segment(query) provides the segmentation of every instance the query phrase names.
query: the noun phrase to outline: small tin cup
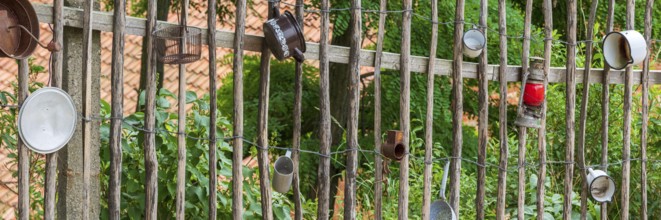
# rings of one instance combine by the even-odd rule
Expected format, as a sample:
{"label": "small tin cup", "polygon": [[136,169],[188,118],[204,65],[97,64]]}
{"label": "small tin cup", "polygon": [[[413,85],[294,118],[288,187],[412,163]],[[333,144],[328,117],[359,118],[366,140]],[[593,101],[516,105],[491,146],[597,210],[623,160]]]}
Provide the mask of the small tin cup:
{"label": "small tin cup", "polygon": [[383,144],[382,151],[383,155],[392,160],[399,161],[403,158],[406,153],[407,149],[406,145],[403,142],[403,132],[394,130],[392,130],[387,132],[387,136],[386,143]]}
{"label": "small tin cup", "polygon": [[275,57],[279,60],[283,60],[293,56],[296,61],[300,62],[304,62],[304,53],[306,50],[305,39],[296,19],[289,11],[286,11],[281,15],[277,9],[275,9],[275,16],[263,24],[264,35],[267,45]]}
{"label": "small tin cup", "polygon": [[290,189],[293,177],[293,161],[291,158],[291,151],[287,151],[286,155],[279,157],[276,161],[274,165],[274,172],[272,180],[272,186],[274,190],[280,193],[287,193]]}
{"label": "small tin cup", "polygon": [[473,28],[464,33],[462,40],[463,42],[463,54],[468,57],[473,58],[479,56],[482,52],[486,44],[486,38],[483,32],[476,28]]}

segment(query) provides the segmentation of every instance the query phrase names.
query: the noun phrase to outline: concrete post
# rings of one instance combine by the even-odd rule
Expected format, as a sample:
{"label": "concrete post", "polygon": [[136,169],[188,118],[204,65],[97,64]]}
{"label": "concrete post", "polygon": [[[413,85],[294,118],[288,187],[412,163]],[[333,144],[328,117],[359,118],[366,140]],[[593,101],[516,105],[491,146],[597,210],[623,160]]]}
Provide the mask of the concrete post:
{"label": "concrete post", "polygon": [[[82,129],[83,119],[78,121],[74,136],[66,147],[59,151],[58,170],[58,184],[57,219],[82,219],[83,215],[83,143]],[[65,27],[63,35],[63,51],[64,55],[63,66],[63,89],[69,93],[74,100],[79,116],[82,116],[84,89],[84,79],[82,67],[83,41],[83,31],[79,28]],[[100,160],[99,156],[100,134],[100,121],[93,121],[92,143],[89,147],[93,156],[91,163],[90,192],[90,218],[99,218],[99,180]],[[100,109],[100,49],[100,33],[96,30],[93,34],[93,65],[92,69],[93,87],[92,91],[93,99],[92,108],[97,116]],[[84,0],[65,0],[65,6],[83,8]],[[93,8],[98,8],[98,5]]]}

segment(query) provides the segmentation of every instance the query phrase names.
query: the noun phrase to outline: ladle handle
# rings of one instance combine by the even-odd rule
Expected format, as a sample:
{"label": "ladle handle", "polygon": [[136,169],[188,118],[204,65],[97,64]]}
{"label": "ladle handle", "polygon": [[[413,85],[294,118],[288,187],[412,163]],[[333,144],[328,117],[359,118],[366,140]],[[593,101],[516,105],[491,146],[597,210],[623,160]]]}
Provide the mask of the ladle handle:
{"label": "ladle handle", "polygon": [[54,41],[52,41],[47,45],[42,44],[37,37],[34,36],[28,29],[21,25],[14,25],[16,26],[11,26],[8,28],[18,28],[22,30],[26,33],[33,39],[35,40],[37,44],[51,52],[57,52],[61,49],[61,45],[58,43]]}
{"label": "ladle handle", "polygon": [[442,177],[442,179],[440,193],[440,198],[442,198],[444,200],[446,200],[445,194],[447,181],[448,173],[449,172],[450,160],[447,161],[444,167],[443,179]]}

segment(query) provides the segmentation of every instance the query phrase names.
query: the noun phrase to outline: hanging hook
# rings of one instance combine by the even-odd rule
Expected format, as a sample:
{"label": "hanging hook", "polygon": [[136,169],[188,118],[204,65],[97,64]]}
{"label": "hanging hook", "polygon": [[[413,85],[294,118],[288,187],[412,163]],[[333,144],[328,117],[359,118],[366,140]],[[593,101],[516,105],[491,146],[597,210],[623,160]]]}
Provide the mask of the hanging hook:
{"label": "hanging hook", "polygon": [[36,41],[38,45],[50,51],[51,52],[57,52],[61,50],[61,46],[60,44],[56,42],[51,40],[48,45],[45,45],[38,41],[40,40],[32,34],[28,29],[21,25],[14,25],[16,26],[12,26],[8,27],[8,29],[15,28],[19,28],[29,35],[30,37]]}

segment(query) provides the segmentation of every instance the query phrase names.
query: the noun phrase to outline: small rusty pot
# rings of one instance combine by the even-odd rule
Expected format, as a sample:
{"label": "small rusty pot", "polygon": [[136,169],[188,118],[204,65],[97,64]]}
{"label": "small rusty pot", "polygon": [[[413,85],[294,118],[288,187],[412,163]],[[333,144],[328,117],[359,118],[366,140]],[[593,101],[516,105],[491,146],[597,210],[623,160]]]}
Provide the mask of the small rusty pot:
{"label": "small rusty pot", "polygon": [[402,159],[406,153],[407,147],[403,142],[403,132],[394,130],[392,130],[387,132],[387,136],[386,143],[383,144],[382,149],[383,155],[393,160],[398,161]]}
{"label": "small rusty pot", "polygon": [[306,50],[305,39],[296,19],[294,17],[289,11],[285,11],[282,16],[276,8],[275,11],[275,16],[263,24],[263,29],[266,42],[270,50],[272,51],[274,56],[280,61],[293,56],[297,62],[304,62],[304,53]]}
{"label": "small rusty pot", "polygon": [[32,39],[32,35],[38,38],[39,36],[39,25],[35,10],[27,0],[9,0],[0,2],[0,57],[9,57],[17,59],[23,59],[28,57],[32,54],[38,43]]}

